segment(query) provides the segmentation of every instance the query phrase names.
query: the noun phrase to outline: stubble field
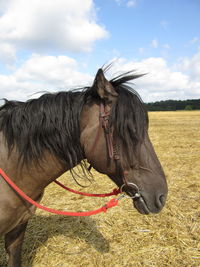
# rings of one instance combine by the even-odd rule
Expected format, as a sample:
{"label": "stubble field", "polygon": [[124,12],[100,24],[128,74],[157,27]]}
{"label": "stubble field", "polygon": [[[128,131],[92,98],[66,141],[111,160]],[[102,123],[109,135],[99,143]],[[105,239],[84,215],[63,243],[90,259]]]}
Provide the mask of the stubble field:
{"label": "stubble field", "polygon": [[[81,266],[112,267],[124,266],[131,267],[161,267],[166,266],[179,267],[195,267],[200,266],[200,111],[182,112],[150,112],[150,127],[149,131],[152,142],[165,171],[167,177],[169,192],[167,203],[162,212],[156,215],[141,215],[134,209],[130,199],[121,199],[119,206],[101,214],[90,217],[65,217],[49,214],[38,210],[35,217],[30,220],[23,248],[23,266],[32,267],[77,267]],[[46,192],[41,204],[59,209],[76,211],[90,210],[102,206],[106,200],[79,196],[67,192],[59,188],[55,184],[51,184],[46,190]],[[105,176],[93,171],[94,181],[86,191],[95,192],[110,192],[114,187],[113,183]],[[78,189],[78,188],[68,172],[59,179],[68,186]],[[6,256],[3,244],[3,239],[0,239],[0,266],[6,266]]]}

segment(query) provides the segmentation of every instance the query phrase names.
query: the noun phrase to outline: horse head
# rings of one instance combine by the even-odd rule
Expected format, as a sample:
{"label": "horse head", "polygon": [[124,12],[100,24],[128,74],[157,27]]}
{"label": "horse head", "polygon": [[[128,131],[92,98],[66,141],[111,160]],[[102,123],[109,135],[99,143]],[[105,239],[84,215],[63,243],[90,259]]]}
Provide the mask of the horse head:
{"label": "horse head", "polygon": [[98,171],[107,175],[128,195],[132,198],[136,209],[142,214],[157,213],[162,209],[165,203],[167,195],[167,185],[165,175],[149,137],[148,132],[148,115],[140,97],[131,87],[127,85],[127,82],[140,76],[127,73],[109,81],[105,78],[103,70],[99,69],[97,73],[92,87],[88,88],[85,94],[85,104],[82,110],[80,122],[81,138],[81,143],[85,156],[90,164]]}

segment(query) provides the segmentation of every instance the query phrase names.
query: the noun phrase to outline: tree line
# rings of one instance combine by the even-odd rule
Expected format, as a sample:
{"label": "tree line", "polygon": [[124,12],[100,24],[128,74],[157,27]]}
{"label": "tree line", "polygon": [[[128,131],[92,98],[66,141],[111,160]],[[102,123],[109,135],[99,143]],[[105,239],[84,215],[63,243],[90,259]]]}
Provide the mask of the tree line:
{"label": "tree line", "polygon": [[148,103],[146,103],[147,109],[149,111],[168,111],[185,110],[200,110],[200,99],[192,99],[190,100],[172,100],[160,101]]}

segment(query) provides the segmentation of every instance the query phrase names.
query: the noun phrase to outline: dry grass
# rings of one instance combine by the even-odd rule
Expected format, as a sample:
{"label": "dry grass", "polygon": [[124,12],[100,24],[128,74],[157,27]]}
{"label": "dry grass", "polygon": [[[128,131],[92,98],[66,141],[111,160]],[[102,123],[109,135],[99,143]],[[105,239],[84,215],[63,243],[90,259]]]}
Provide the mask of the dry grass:
{"label": "dry grass", "polygon": [[[131,201],[123,199],[118,207],[111,209],[108,213],[86,218],[63,217],[49,214],[38,210],[37,215],[30,221],[24,245],[23,254],[24,266],[42,267],[47,266],[61,267],[88,266],[129,266],[146,266],[150,267],[157,266],[161,267],[165,266],[176,267],[200,266],[200,176],[200,111],[188,112],[160,112],[150,113],[150,136],[167,175],[169,190],[167,205],[160,214],[147,216],[141,215],[132,207]],[[47,188],[42,204],[57,208],[76,211],[93,209],[102,205],[106,199],[92,199],[74,195],[66,192],[52,184]],[[113,188],[112,182],[105,176],[95,173],[95,181],[87,191],[100,192],[108,191]],[[5,266],[5,254],[2,241],[0,245],[0,266]],[[69,174],[65,174],[61,179],[65,184],[76,187]]]}

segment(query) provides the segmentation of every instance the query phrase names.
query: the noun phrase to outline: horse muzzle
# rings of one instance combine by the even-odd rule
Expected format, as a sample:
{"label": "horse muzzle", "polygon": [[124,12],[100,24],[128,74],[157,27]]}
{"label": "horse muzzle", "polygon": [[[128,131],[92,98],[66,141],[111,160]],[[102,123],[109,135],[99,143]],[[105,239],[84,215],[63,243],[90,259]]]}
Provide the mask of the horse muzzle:
{"label": "horse muzzle", "polygon": [[165,205],[166,197],[164,194],[157,194],[157,196],[152,200],[150,200],[144,192],[140,191],[139,187],[136,184],[127,182],[129,183],[127,183],[123,184],[120,189],[121,192],[125,192],[127,196],[125,197],[130,198],[133,200],[134,207],[142,214],[159,213]]}

